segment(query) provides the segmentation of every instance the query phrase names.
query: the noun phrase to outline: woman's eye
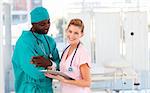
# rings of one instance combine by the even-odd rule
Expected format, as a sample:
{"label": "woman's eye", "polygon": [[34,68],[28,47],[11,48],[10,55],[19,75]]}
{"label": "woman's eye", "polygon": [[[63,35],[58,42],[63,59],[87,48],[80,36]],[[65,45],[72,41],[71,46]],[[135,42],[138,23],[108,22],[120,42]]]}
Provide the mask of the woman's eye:
{"label": "woman's eye", "polygon": [[74,34],[78,35],[78,33],[76,31]]}
{"label": "woman's eye", "polygon": [[72,33],[71,29],[70,31],[69,29],[69,33]]}

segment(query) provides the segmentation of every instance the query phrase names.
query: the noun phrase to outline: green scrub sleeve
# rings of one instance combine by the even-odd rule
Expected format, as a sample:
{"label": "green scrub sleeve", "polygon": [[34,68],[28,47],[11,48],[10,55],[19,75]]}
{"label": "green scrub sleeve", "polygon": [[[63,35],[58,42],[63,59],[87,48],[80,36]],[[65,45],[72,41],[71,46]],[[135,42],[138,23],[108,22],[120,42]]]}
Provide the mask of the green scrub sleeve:
{"label": "green scrub sleeve", "polygon": [[54,45],[51,51],[53,52],[51,52],[52,54],[52,58],[53,60],[56,64],[56,69],[59,70],[60,57],[59,56],[58,49],[56,47],[56,43],[54,43]]}
{"label": "green scrub sleeve", "polygon": [[18,56],[21,68],[22,68],[25,73],[26,73],[31,77],[35,79],[41,79],[45,78],[45,75],[36,68],[34,64],[31,64],[31,60],[33,56],[35,56],[34,52],[32,48],[24,44],[23,46],[23,44],[19,46],[18,51],[19,52],[17,56]]}

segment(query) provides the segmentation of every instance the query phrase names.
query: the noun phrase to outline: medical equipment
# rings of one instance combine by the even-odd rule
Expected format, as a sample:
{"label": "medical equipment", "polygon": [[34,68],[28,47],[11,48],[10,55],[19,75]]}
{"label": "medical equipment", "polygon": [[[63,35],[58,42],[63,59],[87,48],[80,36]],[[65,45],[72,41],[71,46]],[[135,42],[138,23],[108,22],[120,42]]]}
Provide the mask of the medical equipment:
{"label": "medical equipment", "polygon": [[[71,60],[70,65],[68,69],[68,71],[72,72],[73,71],[72,64],[74,57],[80,44],[80,42],[79,42],[75,51]],[[66,47],[61,56],[61,60],[63,56],[63,55],[70,45]]]}
{"label": "medical equipment", "polygon": [[[35,34],[32,32],[33,35],[36,39],[36,41],[40,49],[41,49],[45,56],[47,56],[50,60],[52,57],[52,55],[50,50],[50,46],[48,42],[48,41],[44,35],[43,35],[46,42],[48,46],[48,53],[49,53],[51,54],[46,54],[46,51],[44,47],[43,43],[39,43],[39,41],[43,42],[38,38],[37,38]],[[38,54],[38,53],[35,49],[36,54]]]}
{"label": "medical equipment", "polygon": [[65,79],[72,80],[76,80],[66,74],[62,72],[53,70],[40,70],[41,72],[48,73],[54,75],[59,75],[65,78]]}

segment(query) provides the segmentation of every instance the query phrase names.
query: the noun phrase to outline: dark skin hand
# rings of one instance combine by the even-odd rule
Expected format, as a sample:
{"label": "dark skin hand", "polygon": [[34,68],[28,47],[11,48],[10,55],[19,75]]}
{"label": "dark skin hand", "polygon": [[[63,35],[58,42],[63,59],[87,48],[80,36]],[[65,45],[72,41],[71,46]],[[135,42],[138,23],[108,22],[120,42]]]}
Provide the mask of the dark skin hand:
{"label": "dark skin hand", "polygon": [[31,63],[36,65],[38,67],[44,67],[45,69],[49,66],[52,66],[52,62],[48,59],[47,59],[42,56],[35,56],[33,57],[32,58]]}

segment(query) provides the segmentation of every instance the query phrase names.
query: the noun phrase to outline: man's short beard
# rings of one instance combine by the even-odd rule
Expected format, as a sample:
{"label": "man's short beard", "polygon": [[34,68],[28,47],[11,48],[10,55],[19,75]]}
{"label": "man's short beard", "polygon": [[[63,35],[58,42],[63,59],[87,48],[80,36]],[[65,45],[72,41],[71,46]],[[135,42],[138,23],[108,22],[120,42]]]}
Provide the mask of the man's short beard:
{"label": "man's short beard", "polygon": [[48,32],[41,31],[37,30],[39,31],[35,31],[35,33],[42,34],[47,34]]}

